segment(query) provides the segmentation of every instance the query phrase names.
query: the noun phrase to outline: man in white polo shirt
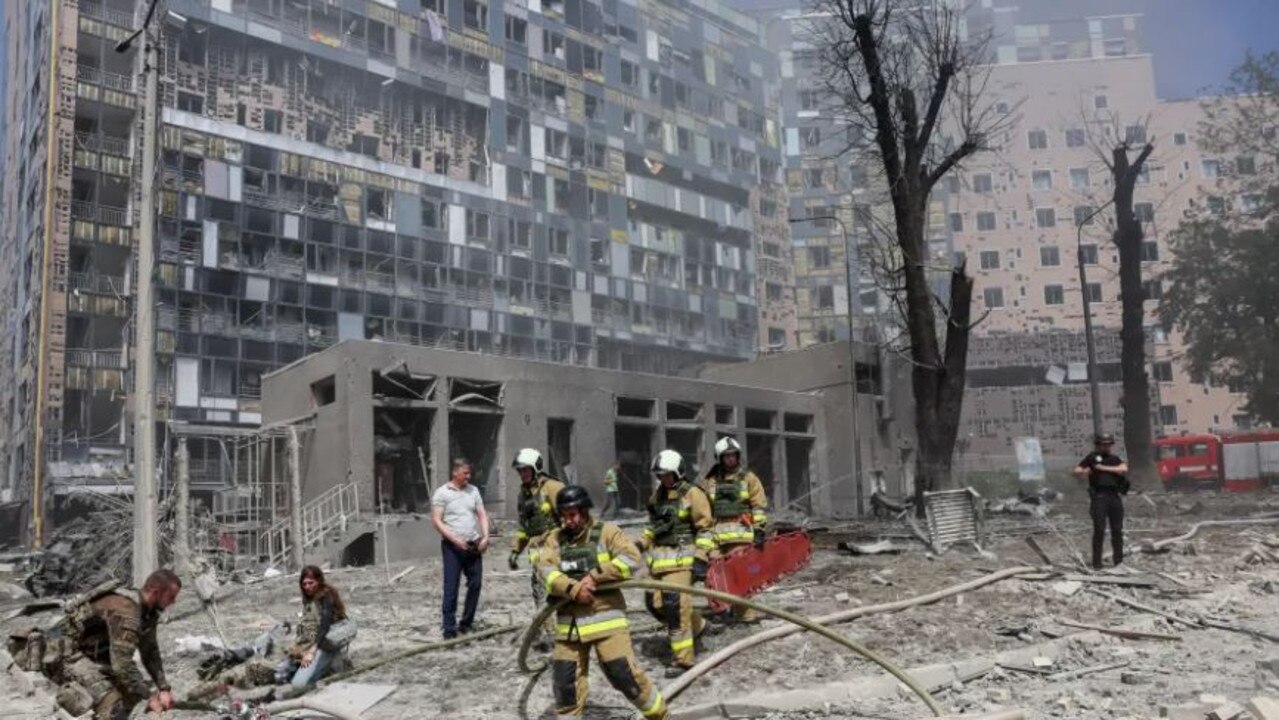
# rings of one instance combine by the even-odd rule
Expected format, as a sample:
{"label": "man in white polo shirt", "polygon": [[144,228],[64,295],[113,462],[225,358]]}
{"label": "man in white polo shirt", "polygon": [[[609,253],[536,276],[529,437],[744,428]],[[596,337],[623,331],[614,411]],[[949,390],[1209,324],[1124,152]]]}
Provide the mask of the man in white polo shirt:
{"label": "man in white polo shirt", "polygon": [[[482,556],[489,546],[489,522],[479,490],[470,484],[471,464],[464,458],[455,458],[452,464],[450,480],[436,490],[432,497],[432,523],[441,536],[444,586],[442,612],[443,638],[450,639],[471,631],[478,604],[482,580]],[[456,614],[459,586],[463,573],[468,581],[461,622],[457,621]]]}

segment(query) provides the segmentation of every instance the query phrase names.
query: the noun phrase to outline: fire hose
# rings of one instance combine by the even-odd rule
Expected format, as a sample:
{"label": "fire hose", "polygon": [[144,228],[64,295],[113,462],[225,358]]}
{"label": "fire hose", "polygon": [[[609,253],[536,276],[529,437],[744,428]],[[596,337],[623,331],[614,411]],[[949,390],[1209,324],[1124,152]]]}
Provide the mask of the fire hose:
{"label": "fire hose", "polygon": [[[877,664],[903,683],[918,696],[935,716],[941,716],[944,712],[935,699],[904,670],[858,642],[825,626],[793,613],[761,604],[751,600],[727,593],[704,588],[670,583],[649,579],[634,579],[599,586],[597,592],[612,590],[640,589],[689,594],[719,601],[727,604],[746,607],[791,623],[822,636]],[[546,662],[535,668],[528,665],[528,654],[547,619],[570,600],[565,598],[544,607],[528,626],[522,639],[517,660],[519,669],[526,674],[540,673],[546,669]]]}

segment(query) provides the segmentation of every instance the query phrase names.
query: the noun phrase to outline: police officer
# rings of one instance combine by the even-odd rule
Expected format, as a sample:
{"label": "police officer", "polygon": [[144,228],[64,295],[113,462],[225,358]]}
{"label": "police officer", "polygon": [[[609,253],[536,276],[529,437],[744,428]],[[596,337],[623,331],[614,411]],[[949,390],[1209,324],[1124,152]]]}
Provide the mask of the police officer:
{"label": "police officer", "polygon": [[[646,553],[649,570],[653,578],[689,587],[696,581],[704,581],[707,573],[709,554],[715,547],[712,530],[714,523],[709,500],[703,490],[687,480],[684,460],[678,452],[670,449],[659,452],[652,464],[652,471],[658,483],[649,501],[649,522],[637,546]],[[686,593],[653,591],[646,593],[646,606],[659,621],[666,621],[673,663],[667,670],[666,677],[676,677],[695,663],[695,639],[702,632],[703,619],[693,606],[692,597]]]}
{"label": "police officer", "polygon": [[[161,613],[175,602],[181,588],[181,581],[171,570],[161,569],[149,575],[140,591],[127,588],[112,589],[69,607],[65,625],[65,637],[69,642],[68,655],[52,668],[53,679],[63,686],[58,693],[58,702],[72,714],[79,715],[92,710],[94,720],[122,720],[129,717],[134,706],[145,699],[148,712],[160,713],[173,707],[174,699],[165,674],[155,631]],[[133,660],[135,651],[139,652],[143,665],[157,687],[152,692]]]}
{"label": "police officer", "polygon": [[1093,524],[1092,547],[1092,568],[1102,569],[1103,553],[1106,525],[1110,527],[1113,561],[1116,566],[1123,562],[1123,531],[1124,509],[1121,496],[1129,491],[1128,466],[1123,460],[1112,452],[1115,442],[1114,436],[1108,432],[1095,436],[1095,448],[1076,467],[1073,472],[1076,477],[1087,479],[1089,484],[1090,510]]}
{"label": "police officer", "polygon": [[668,711],[660,693],[636,662],[628,629],[625,600],[620,590],[599,590],[602,585],[630,578],[640,563],[640,551],[616,525],[591,518],[592,501],[584,488],[570,484],[559,493],[556,504],[561,526],[545,536],[535,566],[550,596],[570,599],[557,613],[556,642],[552,655],[552,674],[557,717],[582,717],[588,688],[589,653],[593,650],[605,676],[648,720],[667,720]]}
{"label": "police officer", "polygon": [[[714,539],[720,551],[725,554],[752,544],[761,549],[765,541],[767,498],[762,482],[757,475],[745,467],[741,461],[741,447],[733,437],[722,437],[715,444],[716,465],[712,467],[703,480],[702,487],[711,500],[715,523]],[[757,614],[752,609],[741,606],[733,606],[733,615],[738,621],[748,623],[758,622]]]}

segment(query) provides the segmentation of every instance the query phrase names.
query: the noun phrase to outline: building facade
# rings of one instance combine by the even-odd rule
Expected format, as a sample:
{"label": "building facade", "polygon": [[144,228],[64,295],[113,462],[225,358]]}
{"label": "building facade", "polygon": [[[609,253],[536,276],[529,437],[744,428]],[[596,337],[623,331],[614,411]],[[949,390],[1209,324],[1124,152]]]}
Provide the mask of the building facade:
{"label": "building facade", "polygon": [[[1039,436],[1046,454],[1066,460],[1087,444],[1091,432],[1079,259],[1082,255],[1098,342],[1105,428],[1122,429],[1117,338],[1120,325],[1118,253],[1111,240],[1115,216],[1107,207],[1114,186],[1103,155],[1124,137],[1139,149],[1149,138],[1156,148],[1138,182],[1134,208],[1144,227],[1143,274],[1152,411],[1155,435],[1208,431],[1247,422],[1239,413],[1243,395],[1193,382],[1177,363],[1184,349],[1179,336],[1160,325],[1156,312],[1163,288],[1159,277],[1170,259],[1168,237],[1185,216],[1218,207],[1223,192],[1214,176],[1226,159],[1204,158],[1195,145],[1200,101],[1160,102],[1155,93],[1154,58],[1139,51],[1139,16],[1113,15],[1066,22],[1043,22],[1018,16],[1018,8],[994,8],[988,18],[996,33],[990,91],[1016,120],[991,153],[979,155],[951,180],[952,206],[947,220],[976,280],[975,315],[981,315],[961,437],[965,453],[1008,468],[1014,437]],[[1101,213],[1081,226],[1100,207]]]}
{"label": "building facade", "polygon": [[[262,374],[344,339],[375,339],[608,368],[668,374],[705,361],[749,359],[770,336],[758,319],[761,310],[785,316],[790,296],[767,293],[759,259],[763,248],[787,244],[780,130],[773,113],[777,69],[753,20],[716,3],[565,0],[388,0],[337,4],[320,0],[167,0],[158,14],[160,110],[156,287],[157,398],[160,421],[258,423]],[[75,485],[118,485],[128,475],[135,247],[141,197],[141,60],[114,47],[139,24],[146,3],[65,0],[51,5],[6,4],[14,37],[10,116],[19,163],[8,163],[3,259],[16,281],[5,289],[4,316],[13,341],[4,370],[6,487],[22,493],[60,493]],[[47,459],[52,482],[44,484],[36,453]]]}

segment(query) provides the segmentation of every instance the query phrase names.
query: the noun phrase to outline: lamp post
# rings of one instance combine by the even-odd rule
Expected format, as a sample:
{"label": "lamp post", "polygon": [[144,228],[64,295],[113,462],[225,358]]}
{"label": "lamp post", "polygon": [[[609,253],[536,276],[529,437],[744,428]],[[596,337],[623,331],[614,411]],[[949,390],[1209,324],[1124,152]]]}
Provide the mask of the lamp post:
{"label": "lamp post", "polygon": [[834,215],[822,215],[787,219],[790,224],[823,220],[834,220],[840,227],[845,254],[846,286],[846,312],[848,332],[848,359],[850,378],[851,399],[850,404],[853,464],[856,493],[856,510],[859,517],[864,513],[862,456],[858,420],[858,393],[856,367],[856,355],[854,341],[855,326],[853,315],[853,277],[852,250],[846,225],[840,218]]}
{"label": "lamp post", "polygon": [[1094,436],[1102,434],[1102,415],[1095,343],[1091,310],[1091,299],[1089,295],[1084,258],[1082,252],[1082,228],[1115,201],[1113,199],[1095,209],[1082,219],[1077,219],[1077,261],[1084,317],[1087,353],[1088,378],[1090,387],[1092,421]]}
{"label": "lamp post", "polygon": [[116,52],[123,53],[130,50],[135,40],[141,40],[140,60],[145,78],[145,93],[143,103],[143,121],[140,220],[136,253],[138,269],[135,321],[137,358],[134,370],[134,536],[132,558],[133,580],[139,588],[150,572],[158,568],[157,519],[156,443],[154,417],[154,297],[153,293],[155,206],[155,164],[160,106],[158,89],[159,39],[151,35],[151,24],[161,0],[150,0],[142,26],[115,47]]}

